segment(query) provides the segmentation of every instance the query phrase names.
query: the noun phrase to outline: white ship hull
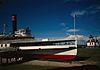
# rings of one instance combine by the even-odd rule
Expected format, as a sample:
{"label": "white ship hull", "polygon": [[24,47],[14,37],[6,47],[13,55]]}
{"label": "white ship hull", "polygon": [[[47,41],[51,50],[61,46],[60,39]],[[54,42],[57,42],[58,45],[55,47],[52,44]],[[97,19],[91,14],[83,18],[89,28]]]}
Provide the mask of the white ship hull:
{"label": "white ship hull", "polygon": [[75,45],[66,46],[64,45],[62,46],[28,46],[24,47],[26,46],[22,47],[19,47],[20,50],[27,51],[31,51],[32,53],[30,54],[33,54],[33,58],[52,58],[57,59],[70,60],[74,59],[77,55],[77,47],[75,47]]}
{"label": "white ship hull", "polygon": [[1,51],[5,51],[3,50],[8,51],[18,51],[16,50],[25,51],[27,53],[33,54],[32,55],[32,57],[35,58],[52,58],[59,59],[70,60],[74,59],[77,55],[77,41],[73,40],[59,40],[55,41],[47,41],[33,42],[28,41],[30,42],[20,42],[5,44],[0,44],[1,50]]}

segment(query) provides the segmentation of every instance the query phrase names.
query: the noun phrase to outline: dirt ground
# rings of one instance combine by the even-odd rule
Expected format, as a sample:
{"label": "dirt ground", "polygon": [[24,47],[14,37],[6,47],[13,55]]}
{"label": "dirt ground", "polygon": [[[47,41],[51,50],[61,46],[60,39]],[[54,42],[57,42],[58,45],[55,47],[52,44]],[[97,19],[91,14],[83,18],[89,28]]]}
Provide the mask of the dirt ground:
{"label": "dirt ground", "polygon": [[29,65],[35,65],[44,66],[48,66],[61,67],[73,67],[87,65],[95,65],[96,63],[97,62],[89,61],[84,61],[74,62],[76,61],[70,62],[61,62],[53,61],[39,60],[31,60],[33,61],[25,62],[22,64]]}

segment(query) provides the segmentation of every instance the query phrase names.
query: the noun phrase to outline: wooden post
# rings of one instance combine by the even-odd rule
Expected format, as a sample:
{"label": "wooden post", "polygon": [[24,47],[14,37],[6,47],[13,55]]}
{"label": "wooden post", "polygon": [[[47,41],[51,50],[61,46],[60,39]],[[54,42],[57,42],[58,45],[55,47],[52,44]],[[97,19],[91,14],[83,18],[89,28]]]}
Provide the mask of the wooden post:
{"label": "wooden post", "polygon": [[10,62],[13,62],[11,60],[11,56],[10,58]]}
{"label": "wooden post", "polygon": [[8,56],[6,59],[6,63],[8,63]]}
{"label": "wooden post", "polygon": [[5,53],[6,57],[6,63],[8,63],[8,57],[9,59],[8,55],[9,57],[9,52],[7,52]]}
{"label": "wooden post", "polygon": [[2,52],[0,52],[0,62],[2,65]]}
{"label": "wooden post", "polygon": [[1,63],[1,51],[0,53],[0,65]]}
{"label": "wooden post", "polygon": [[17,62],[17,57],[15,57],[15,61]]}

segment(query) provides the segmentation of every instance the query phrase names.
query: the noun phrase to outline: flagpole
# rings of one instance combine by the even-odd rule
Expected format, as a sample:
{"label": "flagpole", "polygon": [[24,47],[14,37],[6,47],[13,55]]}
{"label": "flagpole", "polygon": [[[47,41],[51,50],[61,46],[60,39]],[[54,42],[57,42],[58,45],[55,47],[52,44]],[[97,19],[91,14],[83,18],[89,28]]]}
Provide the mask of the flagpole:
{"label": "flagpole", "polygon": [[74,34],[75,44],[77,47],[77,39],[78,39],[76,35],[76,15],[75,13],[73,17],[74,21]]}
{"label": "flagpole", "polygon": [[73,16],[74,20],[74,37],[76,35],[75,30],[76,25],[75,27],[76,24],[76,14]]}

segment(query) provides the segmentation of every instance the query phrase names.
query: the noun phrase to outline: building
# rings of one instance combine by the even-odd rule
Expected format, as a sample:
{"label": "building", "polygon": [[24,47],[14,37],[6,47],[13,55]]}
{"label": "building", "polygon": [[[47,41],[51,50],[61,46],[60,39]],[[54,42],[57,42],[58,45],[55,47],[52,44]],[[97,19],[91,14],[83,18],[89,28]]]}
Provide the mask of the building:
{"label": "building", "polygon": [[99,41],[96,39],[91,35],[90,34],[89,39],[87,42],[87,47],[99,47]]}

